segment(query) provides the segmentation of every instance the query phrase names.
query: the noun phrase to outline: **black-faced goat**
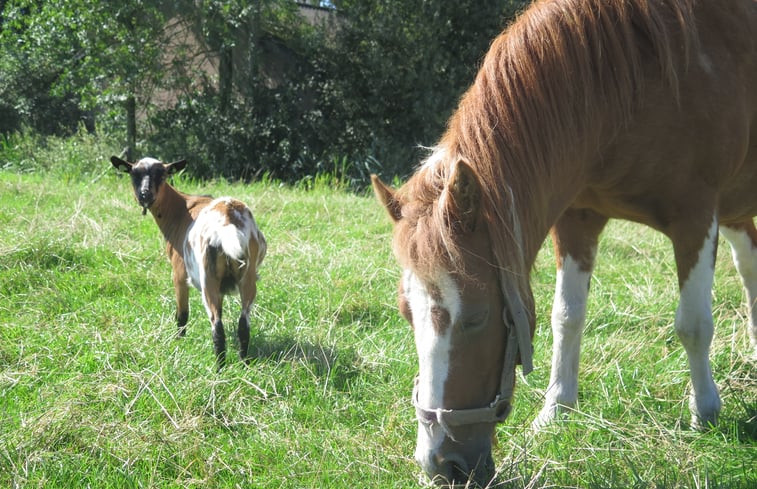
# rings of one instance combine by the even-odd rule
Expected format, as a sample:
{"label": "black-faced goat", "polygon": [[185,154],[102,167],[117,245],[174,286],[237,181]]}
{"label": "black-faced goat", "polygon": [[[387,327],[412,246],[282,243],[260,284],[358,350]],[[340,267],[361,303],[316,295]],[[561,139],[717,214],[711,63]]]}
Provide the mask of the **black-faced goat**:
{"label": "black-faced goat", "polygon": [[237,330],[240,346],[240,358],[246,359],[249,342],[249,313],[257,291],[258,269],[265,255],[267,247],[265,239],[258,227],[250,210],[243,202],[232,198],[188,195],[175,190],[166,180],[168,176],[186,167],[186,160],[165,164],[153,158],[144,158],[133,164],[113,156],[111,162],[115,168],[130,174],[136,199],[143,209],[143,215],[149,210],[165,238],[168,256],[172,265],[177,308],[178,335],[184,336],[188,317],[188,283],[202,292],[203,302],[211,322],[213,340],[218,369],[224,365],[226,349],[225,334],[222,322],[222,305],[224,296],[236,289],[241,297],[241,312]]}

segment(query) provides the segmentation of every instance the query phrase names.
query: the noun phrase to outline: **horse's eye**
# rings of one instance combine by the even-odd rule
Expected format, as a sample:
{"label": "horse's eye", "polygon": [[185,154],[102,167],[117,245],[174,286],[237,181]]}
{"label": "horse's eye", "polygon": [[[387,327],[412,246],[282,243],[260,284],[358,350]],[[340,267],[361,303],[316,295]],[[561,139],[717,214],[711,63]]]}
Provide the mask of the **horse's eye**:
{"label": "horse's eye", "polygon": [[488,319],[489,312],[488,308],[476,311],[468,315],[463,319],[462,326],[464,330],[472,330],[483,327],[487,323]]}

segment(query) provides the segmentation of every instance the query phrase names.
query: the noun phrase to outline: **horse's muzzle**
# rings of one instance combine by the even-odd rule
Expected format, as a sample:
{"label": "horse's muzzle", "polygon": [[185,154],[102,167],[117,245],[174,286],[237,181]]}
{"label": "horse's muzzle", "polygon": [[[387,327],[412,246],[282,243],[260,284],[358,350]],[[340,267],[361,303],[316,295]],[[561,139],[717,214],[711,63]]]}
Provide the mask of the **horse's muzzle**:
{"label": "horse's muzzle", "polygon": [[446,436],[440,446],[430,451],[416,450],[416,460],[433,482],[438,485],[458,485],[464,487],[472,481],[472,487],[480,486],[485,487],[494,477],[494,465],[491,452],[492,426],[487,427],[481,426],[463,428],[465,443],[459,443]]}

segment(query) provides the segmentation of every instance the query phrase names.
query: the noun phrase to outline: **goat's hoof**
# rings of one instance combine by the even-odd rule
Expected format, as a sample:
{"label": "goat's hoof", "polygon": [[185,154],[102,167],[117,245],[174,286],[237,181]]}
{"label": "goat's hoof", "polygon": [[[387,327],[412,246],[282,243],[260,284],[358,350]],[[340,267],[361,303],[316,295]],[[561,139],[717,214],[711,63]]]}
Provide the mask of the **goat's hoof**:
{"label": "goat's hoof", "polygon": [[184,338],[186,335],[186,327],[180,327],[177,332],[176,338]]}
{"label": "goat's hoof", "polygon": [[216,373],[221,372],[225,366],[226,363],[225,358],[217,358],[216,365]]}

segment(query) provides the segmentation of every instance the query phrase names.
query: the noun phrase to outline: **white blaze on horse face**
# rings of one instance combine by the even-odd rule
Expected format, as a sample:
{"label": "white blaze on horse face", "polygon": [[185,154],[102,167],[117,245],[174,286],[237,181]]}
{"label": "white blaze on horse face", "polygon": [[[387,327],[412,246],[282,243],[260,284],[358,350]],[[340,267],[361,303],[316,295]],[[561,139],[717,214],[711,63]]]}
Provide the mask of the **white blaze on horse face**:
{"label": "white blaze on horse face", "polygon": [[[460,313],[460,294],[455,283],[449,275],[443,272],[435,275],[438,279],[432,284],[424,284],[411,270],[405,270],[403,277],[403,291],[412,315],[414,334],[419,363],[418,388],[418,402],[420,406],[430,409],[443,407],[444,387],[449,373],[452,327]],[[434,455],[441,445],[445,437],[443,430],[437,426],[430,427],[419,422],[416,458],[425,469],[434,466]],[[434,308],[446,311],[449,322],[446,326],[434,324]]]}

